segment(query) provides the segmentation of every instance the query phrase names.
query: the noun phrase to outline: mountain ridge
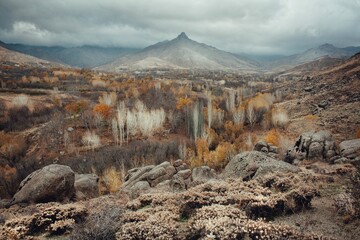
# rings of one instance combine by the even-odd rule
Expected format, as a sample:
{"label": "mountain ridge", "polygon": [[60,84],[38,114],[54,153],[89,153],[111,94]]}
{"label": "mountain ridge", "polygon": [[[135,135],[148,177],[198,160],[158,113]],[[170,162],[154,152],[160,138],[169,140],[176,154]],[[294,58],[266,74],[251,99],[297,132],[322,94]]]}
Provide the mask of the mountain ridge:
{"label": "mountain ridge", "polygon": [[221,69],[254,71],[258,68],[251,63],[232,54],[208,45],[194,41],[187,36],[185,32],[182,32],[174,39],[156,43],[147,47],[140,51],[120,58],[109,64],[98,67],[95,69],[109,71],[109,70],[132,69],[160,68],[197,69],[219,70]]}

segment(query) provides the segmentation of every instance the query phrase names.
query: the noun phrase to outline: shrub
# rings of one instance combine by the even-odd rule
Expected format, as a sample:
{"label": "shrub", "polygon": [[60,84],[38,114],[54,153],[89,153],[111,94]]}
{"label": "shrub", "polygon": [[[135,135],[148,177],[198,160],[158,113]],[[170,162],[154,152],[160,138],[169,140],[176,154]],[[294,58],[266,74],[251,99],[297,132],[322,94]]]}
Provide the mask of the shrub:
{"label": "shrub", "polygon": [[89,147],[91,147],[91,148],[93,152],[95,148],[100,146],[100,137],[94,132],[86,131],[82,138],[82,142]]}
{"label": "shrub", "polygon": [[357,128],[355,134],[355,138],[360,138],[360,128]]}
{"label": "shrub", "polygon": [[118,171],[115,167],[111,167],[104,170],[102,175],[100,178],[100,180],[104,182],[108,188],[110,193],[114,193],[118,191],[122,185],[123,182],[125,177],[125,173],[124,168],[122,171]]}
{"label": "shrub", "polygon": [[110,92],[112,93],[103,93],[102,96],[99,97],[99,103],[104,105],[111,106],[109,107],[114,106],[115,106],[115,105],[117,101],[117,96],[115,92]]}
{"label": "shrub", "polygon": [[88,107],[88,102],[87,102],[83,100],[78,100],[80,101],[72,102],[70,103],[65,106],[65,110],[71,114],[78,114],[84,112]]}
{"label": "shrub", "polygon": [[273,129],[269,131],[266,135],[264,139],[267,143],[271,143],[272,145],[279,146],[279,142],[280,136],[276,129]]}
{"label": "shrub", "polygon": [[94,115],[96,115],[100,116],[103,120],[107,120],[110,117],[111,113],[111,107],[107,105],[103,104],[98,104],[94,106],[93,111]]}
{"label": "shrub", "polygon": [[198,138],[196,141],[196,149],[197,157],[198,161],[196,165],[198,165],[200,162],[200,165],[207,165],[209,158],[209,152],[208,145],[206,139],[202,138]]}
{"label": "shrub", "polygon": [[9,109],[8,114],[8,121],[5,125],[3,129],[11,131],[22,130],[27,128],[31,126],[30,118],[31,114],[28,107],[27,106],[23,106],[21,107],[17,107]]}
{"label": "shrub", "polygon": [[176,109],[180,110],[185,108],[186,106],[190,106],[192,104],[192,100],[188,98],[179,98],[179,99],[176,104]]}
{"label": "shrub", "polygon": [[230,143],[224,142],[226,143],[221,143],[216,147],[215,151],[211,151],[210,153],[209,160],[209,166],[214,169],[216,170],[220,170],[224,168],[230,160],[235,154],[236,153],[233,147]]}
{"label": "shrub", "polygon": [[30,100],[28,96],[24,94],[20,94],[22,95],[16,96],[17,97],[13,98],[12,103],[14,106],[14,107],[18,107],[18,108],[26,106],[28,107],[30,103]]}
{"label": "shrub", "polygon": [[271,122],[273,127],[278,127],[283,128],[287,126],[289,122],[289,118],[287,112],[283,109],[274,109],[276,110],[272,110]]}
{"label": "shrub", "polygon": [[107,87],[107,83],[104,81],[100,79],[96,79],[91,82],[91,83],[93,87],[107,88],[105,87]]}
{"label": "shrub", "polygon": [[93,213],[88,215],[83,223],[76,225],[70,236],[70,240],[116,240],[116,233],[119,229],[122,223],[122,217],[124,210],[120,207],[114,204],[115,205],[104,204],[101,209]]}

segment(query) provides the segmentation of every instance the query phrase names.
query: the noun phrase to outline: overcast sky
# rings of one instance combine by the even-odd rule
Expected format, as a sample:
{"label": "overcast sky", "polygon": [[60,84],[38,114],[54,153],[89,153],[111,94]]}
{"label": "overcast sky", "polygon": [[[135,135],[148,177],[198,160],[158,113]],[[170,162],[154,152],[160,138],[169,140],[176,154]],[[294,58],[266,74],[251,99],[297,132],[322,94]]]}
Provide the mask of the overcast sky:
{"label": "overcast sky", "polygon": [[36,45],[48,45],[76,46],[85,45],[140,47],[144,47],[163,40],[175,38],[179,33],[184,31],[191,39],[211,45],[224,50],[237,53],[280,54],[290,54],[310,48],[325,43],[331,43],[340,47],[353,45],[360,46],[360,0],[224,0],[218,1],[210,0],[62,0],[0,0],[0,40],[7,42],[12,42]]}

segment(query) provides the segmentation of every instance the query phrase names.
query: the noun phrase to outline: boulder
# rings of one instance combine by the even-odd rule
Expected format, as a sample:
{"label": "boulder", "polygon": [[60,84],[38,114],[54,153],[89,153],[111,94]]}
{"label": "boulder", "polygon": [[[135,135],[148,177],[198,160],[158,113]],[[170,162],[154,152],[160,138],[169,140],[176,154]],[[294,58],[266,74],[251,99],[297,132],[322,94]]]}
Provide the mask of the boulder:
{"label": "boulder", "polygon": [[330,131],[320,131],[316,132],[306,132],[301,135],[295,144],[293,148],[289,149],[285,157],[286,161],[291,163],[295,160],[302,160],[306,158],[319,158],[324,159],[329,162],[334,162],[330,160],[336,155],[336,149],[335,142],[332,135]]}
{"label": "boulder", "polygon": [[268,148],[268,144],[263,140],[262,140],[258,142],[257,142],[254,147],[254,150],[257,151],[262,151],[263,148]]}
{"label": "boulder", "polygon": [[146,181],[140,181],[133,184],[129,189],[128,187],[127,191],[133,199],[134,198],[138,197],[140,194],[145,193],[151,189],[150,184]]}
{"label": "boulder", "polygon": [[183,160],[179,159],[175,161],[174,160],[173,165],[175,168],[180,166],[183,165]]}
{"label": "boulder", "polygon": [[75,174],[75,180],[74,185],[76,192],[77,199],[80,200],[88,199],[98,197],[99,195],[99,187],[98,183],[99,181],[99,177],[95,174]]}
{"label": "boulder", "polygon": [[216,175],[214,170],[207,166],[200,166],[202,167],[197,167],[192,170],[192,177],[191,175],[192,181],[196,184],[205,183],[211,179],[215,178]]}
{"label": "boulder", "polygon": [[324,108],[330,103],[326,100],[321,100],[318,105],[319,107]]}
{"label": "boulder", "polygon": [[339,144],[340,156],[348,158],[353,159],[359,156],[360,156],[360,138],[358,139],[348,140],[344,141]]}
{"label": "boulder", "polygon": [[57,201],[61,201],[72,198],[75,192],[74,184],[75,178],[75,174],[70,167],[62,165],[55,164],[51,164],[28,175],[20,184],[19,188],[13,198],[10,204],[25,203],[35,203]]}
{"label": "boulder", "polygon": [[311,142],[310,146],[309,144],[308,153],[308,158],[314,158],[321,157],[321,158],[323,157],[324,147],[320,142]]}
{"label": "boulder", "polygon": [[224,173],[224,177],[232,177],[241,178],[244,180],[249,180],[256,177],[264,175],[271,172],[298,172],[301,170],[295,166],[290,164],[270,157],[264,153],[256,151],[246,151],[248,152],[243,152],[237,155],[232,159],[230,161],[225,168]]}
{"label": "boulder", "polygon": [[145,180],[145,174],[151,170],[155,167],[154,165],[151,165],[143,167],[129,170],[127,175],[125,178],[125,182],[123,185],[124,188],[131,188],[131,186],[140,181]]}
{"label": "boulder", "polygon": [[166,161],[156,166],[148,172],[145,174],[144,178],[149,182],[151,187],[155,187],[157,184],[166,180],[168,180],[176,173],[176,169],[169,163],[171,162]]}

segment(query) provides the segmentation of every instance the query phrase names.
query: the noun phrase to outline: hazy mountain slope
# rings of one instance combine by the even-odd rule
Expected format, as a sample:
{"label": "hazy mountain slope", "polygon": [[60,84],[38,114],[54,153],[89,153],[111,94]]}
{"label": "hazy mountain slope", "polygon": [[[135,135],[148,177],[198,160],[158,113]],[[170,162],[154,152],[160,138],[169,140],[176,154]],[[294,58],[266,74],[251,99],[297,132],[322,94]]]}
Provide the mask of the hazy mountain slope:
{"label": "hazy mountain slope", "polygon": [[342,58],[336,58],[325,56],[313,61],[302,64],[290,69],[285,71],[284,74],[290,74],[301,75],[324,70],[335,66],[343,62],[345,60]]}
{"label": "hazy mountain slope", "polygon": [[360,51],[360,47],[354,47],[338,48],[330,44],[325,44],[316,48],[312,48],[302,53],[282,58],[271,62],[267,64],[265,64],[265,68],[270,69],[277,71],[280,71],[289,69],[302,64],[311,62],[319,59],[325,57],[341,59],[346,59],[350,57]]}
{"label": "hazy mountain slope", "polygon": [[[31,56],[13,51],[7,49],[0,46],[0,62],[10,62],[18,64],[28,64],[43,65],[47,65],[52,64],[51,62],[41,59]],[[53,64],[56,65],[57,65],[57,64]],[[60,64],[58,64],[59,65],[60,67]]]}
{"label": "hazy mountain slope", "polygon": [[33,46],[20,44],[6,44],[1,42],[0,45],[1,46],[10,50],[16,51],[43,59],[68,65],[76,67],[81,67],[90,68],[105,64],[111,62],[116,59],[129,53],[137,51],[137,49],[129,48],[107,48],[91,46],[74,47],[70,48],[60,47],[57,46],[53,47]]}
{"label": "hazy mountain slope", "polygon": [[170,41],[164,41],[150,46],[136,53],[130,54],[124,57],[120,58],[109,64],[102,66],[96,69],[111,71],[117,70],[123,68],[137,69],[138,68],[144,69],[149,68],[159,67],[159,61],[162,67],[169,68],[205,69],[211,70],[222,69],[229,69],[246,70],[251,71],[257,68],[255,65],[245,60],[239,58],[232,54],[201,43],[199,43],[188,38],[185,33],[181,33],[178,37]]}

